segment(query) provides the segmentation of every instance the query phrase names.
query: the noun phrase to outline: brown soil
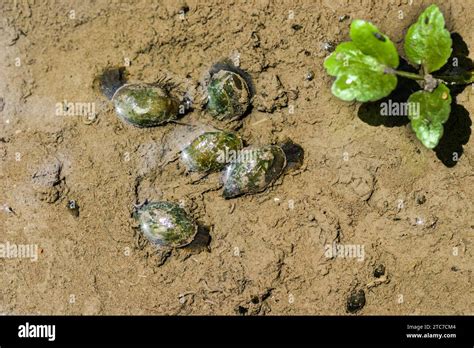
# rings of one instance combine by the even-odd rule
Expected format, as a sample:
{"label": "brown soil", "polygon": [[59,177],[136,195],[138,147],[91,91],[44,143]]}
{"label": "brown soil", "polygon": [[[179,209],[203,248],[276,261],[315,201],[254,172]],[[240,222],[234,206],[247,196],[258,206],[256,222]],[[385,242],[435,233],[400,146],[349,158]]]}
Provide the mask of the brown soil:
{"label": "brown soil", "polygon": [[[447,127],[454,140],[445,140],[444,153],[425,149],[406,125],[378,125],[364,120],[364,105],[340,101],[329,92],[332,81],[321,66],[328,53],[323,43],[347,41],[350,19],[360,18],[372,21],[396,42],[401,53],[405,30],[431,2],[402,0],[368,1],[329,0],[276,3],[268,1],[229,2],[215,1],[187,1],[190,10],[183,16],[179,12],[184,3],[140,1],[125,3],[104,1],[38,2],[19,0],[0,4],[0,206],[0,243],[37,244],[40,250],[37,263],[24,259],[0,259],[1,289],[0,314],[346,314],[346,298],[352,291],[365,290],[366,304],[359,314],[473,314],[474,154],[469,115],[474,109],[473,89],[468,87],[458,97],[457,118]],[[151,82],[165,75],[180,81],[182,88],[192,88],[216,60],[240,55],[240,67],[251,74],[257,91],[251,111],[238,131],[249,144],[277,143],[289,137],[306,149],[302,168],[285,175],[264,193],[231,200],[222,199],[218,173],[201,180],[187,173],[175,156],[192,129],[178,124],[140,130],[119,121],[110,103],[93,88],[94,77],[107,66],[119,66],[129,59],[129,80]],[[134,204],[146,199],[180,201],[201,224],[210,227],[211,240],[208,248],[179,249],[162,256],[138,237],[131,214]],[[439,1],[450,31],[459,33],[469,47],[474,48],[472,29],[474,1]],[[364,246],[365,258],[325,258],[325,245],[334,242]],[[82,116],[57,115],[56,104],[62,102],[95,103],[97,118],[90,120]],[[198,109],[180,119],[184,123],[206,122],[205,113]],[[72,198],[81,208],[77,218],[65,206]],[[387,270],[381,278],[374,278],[374,269],[382,263]],[[304,80],[309,71],[314,71],[314,80]],[[459,161],[450,160],[453,151],[458,153]]]}

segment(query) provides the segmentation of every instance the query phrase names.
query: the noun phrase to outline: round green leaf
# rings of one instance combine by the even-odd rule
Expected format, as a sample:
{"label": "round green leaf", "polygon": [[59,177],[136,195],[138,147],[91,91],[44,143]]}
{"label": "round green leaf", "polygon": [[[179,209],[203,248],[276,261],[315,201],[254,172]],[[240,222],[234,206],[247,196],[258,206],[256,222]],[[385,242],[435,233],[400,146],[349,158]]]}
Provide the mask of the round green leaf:
{"label": "round green leaf", "polygon": [[380,32],[376,26],[369,22],[362,20],[355,20],[351,23],[350,32],[350,36],[352,40],[361,51],[365,54],[376,58],[380,62],[395,69],[399,64],[399,57],[395,46],[391,40],[387,36]]}
{"label": "round green leaf", "polygon": [[449,89],[444,84],[440,84],[433,92],[421,91],[416,92],[411,95],[408,100],[410,107],[408,108],[411,125],[416,134],[417,138],[422,142],[425,147],[432,149],[437,146],[443,134],[443,124],[448,120],[451,109],[451,98]]}
{"label": "round green leaf", "polygon": [[324,66],[329,74],[337,77],[332,86],[332,93],[339,98],[346,101],[356,100],[362,102],[373,101],[378,100],[390,94],[397,85],[397,79],[394,75],[385,73],[386,66],[374,57],[364,54],[357,46],[354,42],[343,42],[336,49],[324,62]]}
{"label": "round green leaf", "polygon": [[442,13],[436,5],[431,5],[421,14],[416,23],[411,26],[406,34],[404,46],[407,57],[413,64],[423,64],[426,73],[430,73],[439,69],[447,63],[452,51],[452,40],[450,34],[445,28],[445,21]]}

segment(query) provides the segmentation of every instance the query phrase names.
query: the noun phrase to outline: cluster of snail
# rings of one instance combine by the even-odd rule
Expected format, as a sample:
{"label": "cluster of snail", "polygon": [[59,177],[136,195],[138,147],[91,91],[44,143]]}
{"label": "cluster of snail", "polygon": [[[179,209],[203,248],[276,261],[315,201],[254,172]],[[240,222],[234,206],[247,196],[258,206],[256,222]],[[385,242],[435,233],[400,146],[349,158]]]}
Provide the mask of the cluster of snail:
{"label": "cluster of snail", "polygon": [[[244,148],[244,143],[238,135],[230,131],[217,130],[205,132],[196,137],[188,146],[181,151],[181,160],[189,172],[211,173],[223,170],[223,197],[228,199],[243,195],[261,192],[268,187],[289,167],[289,162],[297,163],[302,161],[302,149],[290,141],[281,145],[271,145]],[[173,91],[164,83],[149,84],[143,83],[123,84],[123,68],[106,70],[101,76],[101,91],[113,102],[117,116],[127,123],[137,127],[153,127],[175,121],[184,110],[189,111],[191,102],[184,96],[180,97],[173,95]],[[204,86],[205,96],[205,110],[218,122],[230,122],[238,120],[248,111],[253,95],[253,85],[249,75],[229,62],[224,61],[214,65],[210,70]],[[173,202],[147,202],[136,209],[134,216],[140,225],[141,231],[150,242],[161,248],[176,248],[186,246],[192,242],[198,231],[198,225],[179,204]],[[221,156],[230,153],[239,156]]]}

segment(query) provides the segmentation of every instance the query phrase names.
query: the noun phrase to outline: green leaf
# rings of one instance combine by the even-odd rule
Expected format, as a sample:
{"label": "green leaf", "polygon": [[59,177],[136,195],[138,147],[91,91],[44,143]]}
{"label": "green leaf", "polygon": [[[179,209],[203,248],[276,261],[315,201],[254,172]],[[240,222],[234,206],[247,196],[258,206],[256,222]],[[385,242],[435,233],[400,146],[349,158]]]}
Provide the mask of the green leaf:
{"label": "green leaf", "polygon": [[425,147],[432,149],[437,146],[443,134],[443,124],[448,120],[451,109],[451,98],[449,89],[444,84],[440,84],[433,92],[421,91],[416,92],[411,95],[408,100],[409,110],[409,117],[412,127],[415,132],[418,139],[422,142]]}
{"label": "green leaf", "polygon": [[336,50],[325,60],[324,66],[329,74],[337,77],[332,86],[332,93],[339,98],[346,101],[356,100],[362,102],[373,101],[378,100],[390,94],[397,85],[397,79],[394,75],[385,73],[386,66],[376,58],[365,54],[359,49],[355,42],[344,42],[337,46]]}
{"label": "green leaf", "polygon": [[394,68],[398,67],[399,63],[399,57],[395,46],[391,40],[387,36],[380,32],[376,26],[369,22],[362,20],[355,20],[351,23],[350,32],[350,36],[352,40],[361,51],[365,54],[374,57],[381,63]]}
{"label": "green leaf", "polygon": [[396,68],[399,63],[399,57],[395,47],[388,37],[381,33],[376,26],[368,22],[361,20],[354,20],[351,25],[350,32],[350,36],[353,41],[340,44],[336,49],[324,62],[324,66],[329,74],[337,77],[332,86],[332,93],[336,96],[343,100],[348,101],[356,100],[362,102],[373,101],[378,100],[390,94],[395,88],[397,84],[397,77],[391,73],[386,72],[389,69]]}
{"label": "green leaf", "polygon": [[436,5],[430,5],[420,16],[417,22],[410,26],[405,38],[404,48],[408,59],[415,64],[422,64],[424,68],[425,73],[430,73],[439,69],[447,63],[452,51],[452,40],[450,34],[445,28],[445,21],[442,13]]}

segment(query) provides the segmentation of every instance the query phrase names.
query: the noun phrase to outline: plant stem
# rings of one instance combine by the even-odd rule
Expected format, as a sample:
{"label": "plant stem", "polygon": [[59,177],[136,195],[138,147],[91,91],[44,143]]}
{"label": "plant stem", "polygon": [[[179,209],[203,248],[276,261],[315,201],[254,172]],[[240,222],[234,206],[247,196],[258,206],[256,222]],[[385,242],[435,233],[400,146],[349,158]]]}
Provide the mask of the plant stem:
{"label": "plant stem", "polygon": [[424,80],[424,77],[420,75],[413,73],[402,71],[394,70],[393,68],[392,73],[394,74],[411,79],[418,80]]}
{"label": "plant stem", "polygon": [[[450,75],[444,76],[438,76],[434,75],[433,78],[440,79],[446,82],[454,84],[467,84],[474,83],[474,75],[472,71],[467,73],[471,76],[456,75],[448,76]],[[391,68],[385,68],[385,73],[392,74],[415,80],[425,80],[425,77],[418,74],[409,72],[396,70]]]}

